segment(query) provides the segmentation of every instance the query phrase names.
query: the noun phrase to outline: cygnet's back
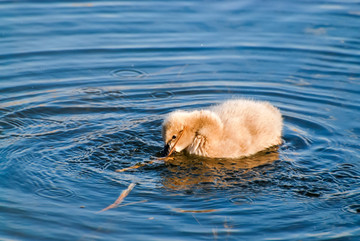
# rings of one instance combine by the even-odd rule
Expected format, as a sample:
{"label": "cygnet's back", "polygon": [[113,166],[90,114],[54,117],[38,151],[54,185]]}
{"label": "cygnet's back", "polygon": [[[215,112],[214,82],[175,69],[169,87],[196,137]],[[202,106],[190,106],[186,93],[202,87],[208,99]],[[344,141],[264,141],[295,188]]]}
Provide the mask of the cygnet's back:
{"label": "cygnet's back", "polygon": [[223,123],[223,135],[222,139],[227,143],[223,147],[223,153],[227,153],[228,157],[237,156],[248,156],[274,145],[281,144],[282,120],[281,114],[279,110],[267,102],[254,101],[243,99],[237,100],[230,100],[216,106],[211,107],[210,110],[217,114]]}

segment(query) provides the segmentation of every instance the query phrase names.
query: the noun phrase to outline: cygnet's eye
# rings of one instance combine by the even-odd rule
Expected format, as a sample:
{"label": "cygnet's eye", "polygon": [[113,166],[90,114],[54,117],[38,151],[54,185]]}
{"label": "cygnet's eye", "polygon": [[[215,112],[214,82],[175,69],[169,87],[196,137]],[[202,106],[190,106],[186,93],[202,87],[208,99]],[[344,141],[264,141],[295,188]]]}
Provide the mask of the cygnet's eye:
{"label": "cygnet's eye", "polygon": [[176,139],[176,135],[173,135],[172,138],[173,140]]}

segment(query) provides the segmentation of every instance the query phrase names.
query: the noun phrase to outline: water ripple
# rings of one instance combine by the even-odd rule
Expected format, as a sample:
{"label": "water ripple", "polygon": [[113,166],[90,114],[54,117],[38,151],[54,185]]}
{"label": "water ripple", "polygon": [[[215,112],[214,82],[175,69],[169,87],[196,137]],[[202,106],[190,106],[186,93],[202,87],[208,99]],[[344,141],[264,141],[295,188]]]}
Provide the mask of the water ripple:
{"label": "water ripple", "polygon": [[358,214],[360,213],[360,204],[354,204],[347,206],[343,209],[346,211],[351,213]]}
{"label": "water ripple", "polygon": [[117,69],[119,70],[114,70],[111,72],[112,76],[113,76],[120,79],[139,78],[142,77],[146,77],[147,75],[146,73],[140,70],[134,69]]}
{"label": "water ripple", "polygon": [[[173,239],[239,239],[260,240],[265,238],[290,240],[355,238],[359,231],[354,219],[359,212],[359,129],[360,115],[359,20],[355,2],[286,1],[276,4],[256,0],[251,1],[207,2],[183,1],[173,2],[159,1],[156,8],[153,2],[118,2],[100,1],[89,4],[71,4],[59,2],[5,2],[0,17],[1,39],[0,72],[0,192],[8,194],[0,196],[0,207],[6,221],[0,232],[7,239],[51,240],[58,239],[70,240],[102,238],[107,239]],[[162,151],[161,122],[169,111],[201,109],[235,97],[268,101],[280,108],[284,118],[283,144],[252,157],[237,160],[209,159],[179,154],[166,163],[157,162],[131,172],[117,173],[113,171],[151,160]],[[127,184],[132,182],[139,183],[125,201],[131,203],[147,199],[147,203],[131,205],[95,216],[94,212],[110,204]],[[218,210],[212,214],[200,210]],[[175,212],[185,209],[193,213]],[[141,225],[142,232],[133,233]],[[126,222],[117,222],[120,215]],[[159,226],[165,231],[159,236]]]}
{"label": "water ripple", "polygon": [[44,188],[38,189],[34,192],[38,195],[42,197],[53,199],[60,200],[63,198],[66,198],[75,196],[75,193],[69,189],[57,188],[53,187],[55,188]]}
{"label": "water ripple", "polygon": [[156,99],[165,99],[172,98],[174,97],[174,93],[173,93],[170,91],[163,91],[165,92],[159,91],[155,91],[151,93],[151,96]]}

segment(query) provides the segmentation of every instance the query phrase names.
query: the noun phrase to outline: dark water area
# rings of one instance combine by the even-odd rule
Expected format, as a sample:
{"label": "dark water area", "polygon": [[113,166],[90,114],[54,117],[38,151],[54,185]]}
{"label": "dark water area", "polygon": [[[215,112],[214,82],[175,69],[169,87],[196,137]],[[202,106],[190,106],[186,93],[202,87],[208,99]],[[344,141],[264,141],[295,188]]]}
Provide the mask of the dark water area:
{"label": "dark water area", "polygon": [[[0,240],[360,240],[360,3],[356,1],[284,1],[186,1],[0,1]],[[207,107],[231,98],[247,98],[269,101],[280,109],[284,117],[283,145],[248,158],[236,160],[207,159],[178,153],[170,162],[156,162],[137,169],[119,173],[114,170],[153,160],[160,155],[163,145],[161,138],[161,123],[166,114],[177,109],[187,110]],[[131,182],[137,184],[118,208],[97,213],[112,203]]]}

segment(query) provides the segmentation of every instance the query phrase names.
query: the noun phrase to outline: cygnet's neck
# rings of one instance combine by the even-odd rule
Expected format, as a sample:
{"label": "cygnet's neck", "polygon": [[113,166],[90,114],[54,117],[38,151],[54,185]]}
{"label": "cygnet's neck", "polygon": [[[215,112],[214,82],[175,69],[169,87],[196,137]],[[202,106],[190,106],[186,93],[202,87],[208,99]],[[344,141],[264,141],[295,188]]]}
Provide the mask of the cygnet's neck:
{"label": "cygnet's neck", "polygon": [[218,146],[221,142],[222,135],[223,131],[223,125],[218,115],[210,111],[206,110],[200,111],[195,111],[191,113],[191,117],[187,120],[190,131],[194,136],[191,144],[187,147],[187,151],[191,154],[206,156],[214,156],[213,149],[214,146]]}
{"label": "cygnet's neck", "polygon": [[222,137],[223,129],[223,125],[218,115],[211,111],[205,110],[200,110],[202,111],[197,111],[193,112],[194,114],[194,120],[192,123],[192,128],[195,133],[195,135],[200,135],[207,139],[208,141],[213,140],[217,140]]}

